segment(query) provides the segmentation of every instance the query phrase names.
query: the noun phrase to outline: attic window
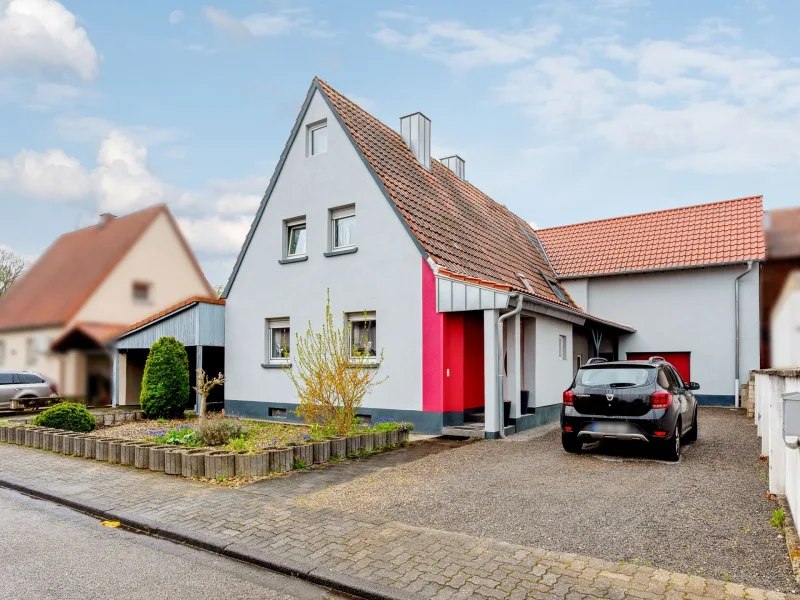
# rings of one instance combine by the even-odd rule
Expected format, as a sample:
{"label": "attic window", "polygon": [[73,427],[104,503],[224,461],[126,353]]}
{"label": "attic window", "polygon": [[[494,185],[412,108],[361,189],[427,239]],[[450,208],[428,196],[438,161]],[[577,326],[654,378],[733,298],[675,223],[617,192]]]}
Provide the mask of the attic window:
{"label": "attic window", "polygon": [[150,299],[150,283],[144,282],[134,282],[132,286],[132,294],[134,301],[139,302],[148,302]]}
{"label": "attic window", "polygon": [[324,120],[308,126],[308,157],[327,152],[327,122]]}
{"label": "attic window", "polygon": [[554,295],[562,302],[568,304],[569,300],[559,285],[556,280],[546,275],[544,272],[540,271],[540,273],[543,278],[547,283]]}

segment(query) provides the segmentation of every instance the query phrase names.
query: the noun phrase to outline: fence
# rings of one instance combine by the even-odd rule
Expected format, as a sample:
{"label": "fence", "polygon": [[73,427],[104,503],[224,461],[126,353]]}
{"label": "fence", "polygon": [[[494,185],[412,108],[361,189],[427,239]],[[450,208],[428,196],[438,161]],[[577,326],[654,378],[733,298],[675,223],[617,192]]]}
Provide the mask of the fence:
{"label": "fence", "polygon": [[800,449],[787,447],[783,435],[783,393],[800,392],[800,368],[793,369],[772,369],[755,371],[754,419],[757,427],[757,434],[761,439],[761,454],[769,460],[769,491],[774,494],[785,495],[795,522],[800,519]]}

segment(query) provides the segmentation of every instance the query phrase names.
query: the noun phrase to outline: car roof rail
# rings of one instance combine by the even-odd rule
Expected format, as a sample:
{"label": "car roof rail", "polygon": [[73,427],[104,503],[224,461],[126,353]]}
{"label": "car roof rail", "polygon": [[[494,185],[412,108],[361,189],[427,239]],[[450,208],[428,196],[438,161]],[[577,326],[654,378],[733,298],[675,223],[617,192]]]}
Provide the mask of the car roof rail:
{"label": "car roof rail", "polygon": [[651,356],[648,360],[649,363],[653,364],[663,362],[667,362],[663,357],[659,356]]}
{"label": "car roof rail", "polygon": [[605,358],[595,357],[587,360],[586,365],[596,364],[601,363],[605,363],[609,361]]}

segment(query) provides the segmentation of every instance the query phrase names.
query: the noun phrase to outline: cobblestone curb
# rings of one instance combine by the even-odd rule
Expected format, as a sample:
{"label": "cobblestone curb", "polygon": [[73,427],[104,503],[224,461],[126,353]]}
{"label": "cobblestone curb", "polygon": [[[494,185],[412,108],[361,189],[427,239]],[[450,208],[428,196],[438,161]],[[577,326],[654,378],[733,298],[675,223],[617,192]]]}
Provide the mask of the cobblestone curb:
{"label": "cobblestone curb", "polygon": [[102,520],[119,521],[122,526],[172,541],[198,548],[263,568],[294,577],[347,594],[368,600],[419,600],[419,596],[412,595],[400,590],[389,589],[375,583],[325,569],[312,567],[290,560],[276,553],[269,553],[263,550],[255,551],[247,547],[235,544],[223,545],[201,535],[194,536],[180,531],[179,528],[165,527],[143,519],[110,510],[105,510],[91,503],[67,499],[4,475],[0,479],[0,487],[14,490],[30,496],[56,503]]}

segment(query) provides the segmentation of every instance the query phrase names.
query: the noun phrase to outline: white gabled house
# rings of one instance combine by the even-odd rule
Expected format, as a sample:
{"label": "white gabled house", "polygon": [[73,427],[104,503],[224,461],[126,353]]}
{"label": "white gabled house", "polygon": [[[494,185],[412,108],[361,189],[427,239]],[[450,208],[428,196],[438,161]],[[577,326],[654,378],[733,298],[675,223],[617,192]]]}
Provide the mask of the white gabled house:
{"label": "white gabled house", "polygon": [[511,432],[558,419],[563,392],[570,384],[576,367],[572,336],[613,340],[634,329],[586,314],[561,286],[531,226],[466,181],[463,160],[456,155],[437,161],[431,157],[431,122],[419,112],[400,118],[400,133],[383,124],[319,79],[314,79],[225,289],[225,413],[258,418],[294,417],[295,391],[282,369],[284,360],[272,349],[323,320],[326,292],[329,288],[333,311],[352,321],[356,332],[369,319],[370,345],[386,350],[384,360],[377,366],[388,380],[365,399],[362,414],[372,418],[383,416],[413,422],[420,433],[440,433],[446,427],[468,426],[490,438],[500,436],[501,400],[509,400]]}

